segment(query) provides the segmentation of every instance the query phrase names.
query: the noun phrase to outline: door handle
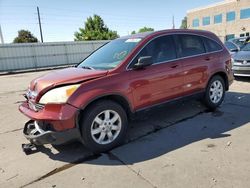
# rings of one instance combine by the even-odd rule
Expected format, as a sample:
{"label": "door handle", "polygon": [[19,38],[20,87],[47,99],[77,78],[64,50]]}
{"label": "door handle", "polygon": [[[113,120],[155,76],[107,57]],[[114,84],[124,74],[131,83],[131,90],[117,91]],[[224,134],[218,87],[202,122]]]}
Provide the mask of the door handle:
{"label": "door handle", "polygon": [[205,57],[206,62],[207,61],[210,61],[212,59],[209,57]]}
{"label": "door handle", "polygon": [[173,68],[177,68],[179,66],[176,64],[169,67]]}

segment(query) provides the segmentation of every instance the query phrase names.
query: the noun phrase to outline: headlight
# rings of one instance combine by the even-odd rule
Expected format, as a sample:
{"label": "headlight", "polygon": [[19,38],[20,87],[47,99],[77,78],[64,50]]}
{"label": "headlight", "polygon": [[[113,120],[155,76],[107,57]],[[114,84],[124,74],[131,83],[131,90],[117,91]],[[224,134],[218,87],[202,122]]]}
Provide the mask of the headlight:
{"label": "headlight", "polygon": [[40,104],[55,103],[66,103],[66,102],[68,99],[75,91],[80,85],[78,83],[77,85],[73,85],[61,87],[53,89],[44,94],[41,98],[39,102]]}

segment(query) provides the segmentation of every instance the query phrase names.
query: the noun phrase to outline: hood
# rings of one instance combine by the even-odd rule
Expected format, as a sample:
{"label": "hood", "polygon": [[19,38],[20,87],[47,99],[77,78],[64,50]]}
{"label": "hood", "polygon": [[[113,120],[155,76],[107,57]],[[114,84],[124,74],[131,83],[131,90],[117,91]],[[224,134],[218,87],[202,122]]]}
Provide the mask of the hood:
{"label": "hood", "polygon": [[60,70],[54,71],[53,71],[49,73],[35,79],[31,82],[29,89],[38,93],[40,92],[56,86],[61,85],[77,83],[97,78],[107,75],[107,71],[93,70],[78,68],[68,68]]}
{"label": "hood", "polygon": [[233,54],[233,59],[238,60],[250,60],[250,51],[240,51],[238,52]]}

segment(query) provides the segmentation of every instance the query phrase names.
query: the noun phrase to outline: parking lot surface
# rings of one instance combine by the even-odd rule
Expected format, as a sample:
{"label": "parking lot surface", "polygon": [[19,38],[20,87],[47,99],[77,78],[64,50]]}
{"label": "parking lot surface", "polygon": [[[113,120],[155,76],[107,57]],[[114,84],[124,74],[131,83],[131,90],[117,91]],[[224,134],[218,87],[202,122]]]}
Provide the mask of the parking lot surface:
{"label": "parking lot surface", "polygon": [[187,101],[168,105],[140,115],[136,120],[130,122],[131,127],[128,134],[127,143],[106,153],[95,155],[88,151],[79,143],[73,143],[62,146],[54,146],[49,145],[39,148],[39,151],[27,156],[22,152],[21,143],[27,143],[22,134],[23,125],[28,119],[18,112],[19,101],[25,100],[22,95],[33,78],[46,73],[46,71],[38,72],[0,76],[0,178],[0,187],[129,187],[226,187],[250,187],[250,82],[250,78],[237,78],[226,95],[225,101],[219,109],[214,112],[209,112],[199,101]]}

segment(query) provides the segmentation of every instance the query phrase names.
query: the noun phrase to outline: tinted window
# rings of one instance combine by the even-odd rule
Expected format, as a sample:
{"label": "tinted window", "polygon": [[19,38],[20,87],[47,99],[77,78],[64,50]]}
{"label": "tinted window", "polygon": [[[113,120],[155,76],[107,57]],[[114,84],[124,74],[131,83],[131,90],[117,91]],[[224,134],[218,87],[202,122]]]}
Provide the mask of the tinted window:
{"label": "tinted window", "polygon": [[203,36],[203,40],[206,47],[207,52],[212,52],[221,50],[222,48],[218,43],[214,41],[207,38],[204,38]]}
{"label": "tinted window", "polygon": [[232,12],[227,12],[226,17],[227,22],[228,21],[232,21],[235,20],[236,14],[234,11],[230,11]]}
{"label": "tinted window", "polygon": [[245,51],[250,51],[250,43],[248,43],[240,50]]}
{"label": "tinted window", "polygon": [[234,43],[230,42],[225,42],[225,45],[228,50],[237,49],[237,47]]}
{"label": "tinted window", "polygon": [[192,21],[192,26],[195,27],[199,27],[199,19],[197,18]]}
{"label": "tinted window", "polygon": [[233,34],[228,34],[230,35],[226,35],[226,41],[230,40],[231,39],[235,38],[235,35]]}
{"label": "tinted window", "polygon": [[178,48],[177,48],[179,56],[182,57],[190,56],[205,53],[205,49],[202,41],[200,37],[195,35],[177,35],[178,37]]}
{"label": "tinted window", "polygon": [[246,41],[246,38],[235,38],[237,39],[233,39],[229,40],[231,41],[235,44],[239,46],[241,49],[243,47]]}
{"label": "tinted window", "polygon": [[210,17],[203,17],[202,23],[203,21],[203,26],[210,25]]}
{"label": "tinted window", "polygon": [[218,14],[220,15],[215,15],[214,18],[214,22],[215,24],[220,23],[222,23],[222,14]]}
{"label": "tinted window", "polygon": [[172,36],[162,36],[164,37],[159,37],[155,39],[145,46],[135,59],[132,64],[138,63],[137,62],[140,57],[147,56],[151,56],[154,64],[157,63],[171,60],[176,59],[176,54],[174,42]]}
{"label": "tinted window", "polygon": [[250,8],[246,8],[248,9],[242,9],[240,12],[240,19],[243,19],[250,18]]}

